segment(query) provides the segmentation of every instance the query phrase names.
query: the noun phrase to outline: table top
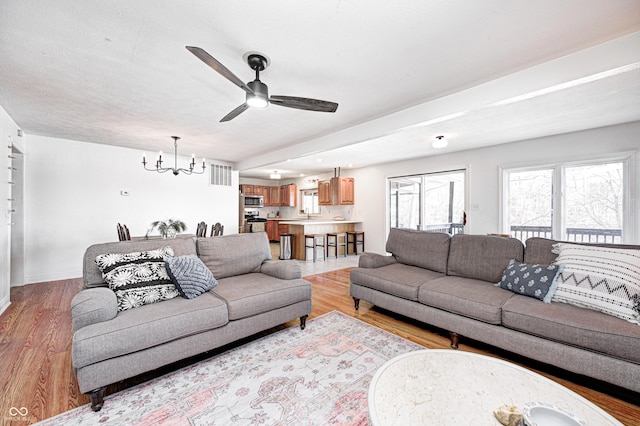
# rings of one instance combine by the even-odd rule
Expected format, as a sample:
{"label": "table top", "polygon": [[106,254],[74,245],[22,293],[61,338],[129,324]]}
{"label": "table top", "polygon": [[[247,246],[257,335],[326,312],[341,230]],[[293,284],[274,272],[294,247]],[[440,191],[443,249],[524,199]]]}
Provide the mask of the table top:
{"label": "table top", "polygon": [[623,425],[594,404],[567,388],[545,377],[517,365],[498,359],[465,351],[432,349],[416,351],[401,355],[388,361],[376,372],[369,389],[369,414],[372,425],[413,425],[436,424],[475,425],[500,425],[492,412],[502,405],[516,405],[521,411],[526,402],[544,402],[568,411],[591,425]]}

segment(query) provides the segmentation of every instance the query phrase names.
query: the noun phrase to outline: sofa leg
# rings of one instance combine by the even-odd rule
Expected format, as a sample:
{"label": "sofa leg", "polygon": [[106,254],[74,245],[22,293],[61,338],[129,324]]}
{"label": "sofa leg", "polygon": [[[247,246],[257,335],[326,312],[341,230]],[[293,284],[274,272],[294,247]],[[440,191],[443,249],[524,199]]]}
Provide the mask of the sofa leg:
{"label": "sofa leg", "polygon": [[457,333],[453,332],[449,332],[451,343],[451,348],[454,349],[458,349],[459,337],[459,336]]}
{"label": "sofa leg", "polygon": [[360,299],[353,297],[354,302],[355,310],[359,310],[359,307]]}
{"label": "sofa leg", "polygon": [[304,330],[306,326],[306,321],[308,317],[308,315],[303,315],[305,316],[300,317],[300,326],[301,330]]}
{"label": "sofa leg", "polygon": [[104,395],[106,387],[102,387],[88,393],[91,401],[91,409],[96,412],[100,411],[102,409],[104,402]]}

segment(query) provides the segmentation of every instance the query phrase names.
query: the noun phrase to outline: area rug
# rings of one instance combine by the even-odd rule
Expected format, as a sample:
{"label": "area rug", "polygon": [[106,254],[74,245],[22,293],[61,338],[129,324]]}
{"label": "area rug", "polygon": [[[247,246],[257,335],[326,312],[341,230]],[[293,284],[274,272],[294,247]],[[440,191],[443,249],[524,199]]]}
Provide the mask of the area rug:
{"label": "area rug", "polygon": [[339,312],[334,311],[308,321],[305,331],[296,326],[288,328],[140,385],[106,397],[104,407],[100,412],[92,412],[88,404],[43,421],[40,425],[242,425],[368,425],[367,393],[370,381],[378,368],[395,356],[424,347]]}

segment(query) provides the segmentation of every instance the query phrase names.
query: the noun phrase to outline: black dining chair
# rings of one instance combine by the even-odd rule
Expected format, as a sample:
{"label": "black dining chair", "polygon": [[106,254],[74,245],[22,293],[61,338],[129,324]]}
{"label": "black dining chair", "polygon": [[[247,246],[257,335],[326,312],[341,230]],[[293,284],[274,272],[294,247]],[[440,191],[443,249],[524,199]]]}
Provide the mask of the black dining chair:
{"label": "black dining chair", "polygon": [[220,224],[222,223],[217,222],[216,224],[212,226],[211,231],[211,237],[218,236],[223,236],[224,226]]}
{"label": "black dining chair", "polygon": [[203,221],[197,224],[196,235],[198,237],[206,237],[207,229],[208,225]]}

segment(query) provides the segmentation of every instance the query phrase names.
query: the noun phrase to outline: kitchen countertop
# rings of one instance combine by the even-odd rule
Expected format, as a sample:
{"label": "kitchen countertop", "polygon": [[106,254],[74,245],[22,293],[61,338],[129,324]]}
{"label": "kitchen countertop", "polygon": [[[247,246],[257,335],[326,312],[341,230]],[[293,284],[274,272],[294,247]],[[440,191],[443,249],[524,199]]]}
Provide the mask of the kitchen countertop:
{"label": "kitchen countertop", "polygon": [[338,220],[328,219],[306,220],[307,219],[299,220],[281,219],[280,224],[289,225],[311,225],[334,224],[347,224],[362,223],[361,221],[355,220]]}

